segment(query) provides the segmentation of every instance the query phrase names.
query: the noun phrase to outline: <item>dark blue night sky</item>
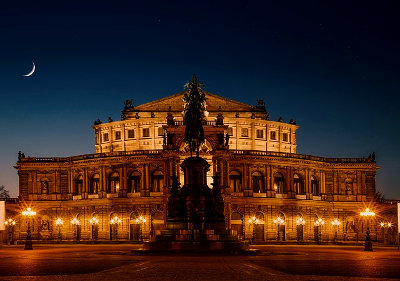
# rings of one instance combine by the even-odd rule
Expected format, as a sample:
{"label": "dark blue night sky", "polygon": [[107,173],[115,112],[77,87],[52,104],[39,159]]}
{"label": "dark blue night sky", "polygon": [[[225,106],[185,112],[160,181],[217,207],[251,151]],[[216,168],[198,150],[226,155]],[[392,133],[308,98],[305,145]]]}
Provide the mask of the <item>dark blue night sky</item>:
{"label": "dark blue night sky", "polygon": [[[397,143],[400,138],[399,92],[400,88],[400,10],[394,1],[202,1],[195,2],[151,1],[76,1],[52,2],[15,0],[0,2],[0,145],[0,185],[5,185],[15,197],[18,192],[15,165],[19,149],[28,156],[68,156],[94,152],[94,135],[91,126],[96,118],[105,121],[109,115],[118,121],[124,100],[133,99],[136,105],[182,91],[184,84],[195,72],[210,92],[251,104],[255,104],[256,99],[264,99],[272,119],[282,116],[285,121],[294,118],[300,126],[298,133],[298,153],[332,157],[365,157],[375,150],[379,168],[376,187],[388,198],[400,198],[398,179],[400,172],[400,150]],[[32,62],[36,64],[36,72],[30,77],[22,77],[32,68]]]}

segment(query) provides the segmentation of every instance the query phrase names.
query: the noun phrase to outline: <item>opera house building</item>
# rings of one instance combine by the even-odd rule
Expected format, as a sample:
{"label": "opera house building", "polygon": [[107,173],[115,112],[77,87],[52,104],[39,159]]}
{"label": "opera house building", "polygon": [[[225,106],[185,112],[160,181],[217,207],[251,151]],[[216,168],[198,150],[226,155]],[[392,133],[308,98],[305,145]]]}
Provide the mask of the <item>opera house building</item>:
{"label": "opera house building", "polygon": [[[271,120],[263,100],[258,100],[253,106],[204,91],[206,99],[206,110],[203,125],[205,142],[201,145],[199,153],[210,165],[207,174],[207,184],[211,189],[215,181],[219,182],[223,200],[226,230],[239,240],[259,242],[316,242],[320,243],[333,242],[363,241],[368,226],[372,241],[395,243],[394,206],[377,201],[375,179],[378,168],[373,154],[363,158],[329,158],[297,153],[297,131],[299,127],[294,120]],[[92,127],[95,141],[95,153],[68,157],[27,157],[20,152],[16,166],[19,179],[19,198],[6,202],[6,218],[13,218],[16,222],[8,239],[16,241],[25,239],[27,234],[27,219],[31,220],[31,234],[33,240],[86,241],[132,241],[151,240],[165,228],[168,213],[168,199],[174,177],[182,186],[184,181],[181,163],[190,156],[190,149],[184,140],[185,130],[183,95],[185,91],[140,105],[128,99],[125,103],[120,120],[95,121]],[[35,211],[36,215],[28,219],[20,213],[28,207]],[[367,209],[375,212],[375,216],[369,218],[359,215]]]}

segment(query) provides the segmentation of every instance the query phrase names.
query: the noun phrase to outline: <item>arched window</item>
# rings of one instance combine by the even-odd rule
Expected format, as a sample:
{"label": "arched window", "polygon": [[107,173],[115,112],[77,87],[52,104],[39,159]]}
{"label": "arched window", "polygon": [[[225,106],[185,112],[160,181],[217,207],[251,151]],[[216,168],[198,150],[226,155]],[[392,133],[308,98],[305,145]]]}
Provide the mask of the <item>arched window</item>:
{"label": "arched window", "polygon": [[305,193],[304,188],[303,182],[301,176],[298,174],[294,174],[293,178],[294,190],[297,194],[303,194]]}
{"label": "arched window", "polygon": [[348,178],[345,181],[345,194],[348,195],[352,195],[353,193],[353,183],[352,179]]}
{"label": "arched window", "polygon": [[130,174],[128,183],[129,187],[129,192],[132,193],[140,192],[141,186],[141,175],[139,171],[134,171]]}
{"label": "arched window", "polygon": [[311,176],[311,191],[314,196],[319,196],[320,194],[319,186],[317,178],[315,176]]}
{"label": "arched window", "polygon": [[81,194],[82,193],[83,181],[83,177],[84,176],[80,175],[75,179],[74,188],[74,194],[77,195]]}
{"label": "arched window", "polygon": [[281,173],[277,172],[274,175],[274,189],[276,193],[281,194],[287,193],[285,186],[284,180],[284,176]]}
{"label": "arched window", "polygon": [[241,175],[239,171],[233,170],[235,171],[231,171],[230,175],[229,173],[230,182],[230,186],[232,191],[235,192],[242,192],[242,188]]}
{"label": "arched window", "polygon": [[90,188],[89,193],[92,194],[97,194],[99,191],[99,186],[100,178],[99,174],[95,173],[97,174],[94,174],[91,178],[90,184]]}
{"label": "arched window", "polygon": [[161,192],[163,187],[164,181],[164,177],[163,173],[159,170],[155,170],[152,175],[151,182],[152,192]]}
{"label": "arched window", "polygon": [[257,171],[254,171],[252,175],[252,182],[253,192],[258,193],[264,193],[264,178],[261,172]]}
{"label": "arched window", "polygon": [[120,185],[120,181],[119,174],[116,172],[114,172],[110,175],[109,180],[109,181],[107,193],[117,193],[119,190]]}

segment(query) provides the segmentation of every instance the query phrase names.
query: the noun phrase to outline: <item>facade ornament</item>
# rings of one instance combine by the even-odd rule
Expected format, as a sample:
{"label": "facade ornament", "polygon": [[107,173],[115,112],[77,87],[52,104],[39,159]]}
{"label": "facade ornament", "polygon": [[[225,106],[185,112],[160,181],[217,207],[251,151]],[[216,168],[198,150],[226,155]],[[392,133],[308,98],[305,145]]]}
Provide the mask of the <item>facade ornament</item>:
{"label": "facade ornament", "polygon": [[135,107],[133,105],[133,100],[126,100],[124,103],[124,108],[126,109]]}
{"label": "facade ornament", "polygon": [[113,122],[113,119],[110,117],[108,117],[108,122]]}

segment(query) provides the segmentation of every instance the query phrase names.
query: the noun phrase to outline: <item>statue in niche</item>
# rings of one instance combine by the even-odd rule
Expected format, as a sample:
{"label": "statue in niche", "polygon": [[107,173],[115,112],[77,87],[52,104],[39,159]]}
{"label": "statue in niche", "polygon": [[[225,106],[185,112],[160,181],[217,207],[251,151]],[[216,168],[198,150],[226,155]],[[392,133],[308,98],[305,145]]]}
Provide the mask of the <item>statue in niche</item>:
{"label": "statue in niche", "polygon": [[348,178],[345,182],[345,194],[348,195],[352,195],[353,184],[351,180],[349,179]]}
{"label": "statue in niche", "polygon": [[48,194],[48,182],[46,181],[42,181],[41,186],[41,193],[44,194]]}
{"label": "statue in niche", "polygon": [[42,220],[41,226],[41,230],[45,231],[49,231],[50,229],[49,225],[49,221],[47,220]]}
{"label": "statue in niche", "polygon": [[183,100],[185,104],[184,107],[184,120],[186,125],[185,128],[185,137],[184,141],[189,145],[190,152],[192,157],[193,152],[196,152],[197,157],[199,157],[199,150],[201,146],[204,142],[204,132],[203,128],[202,123],[205,117],[204,116],[206,98],[204,93],[202,91],[202,84],[198,83],[196,75],[193,74],[192,81],[185,86],[189,91],[184,94]]}
{"label": "statue in niche", "polygon": [[225,136],[225,146],[228,146],[229,144],[230,135],[227,133]]}

